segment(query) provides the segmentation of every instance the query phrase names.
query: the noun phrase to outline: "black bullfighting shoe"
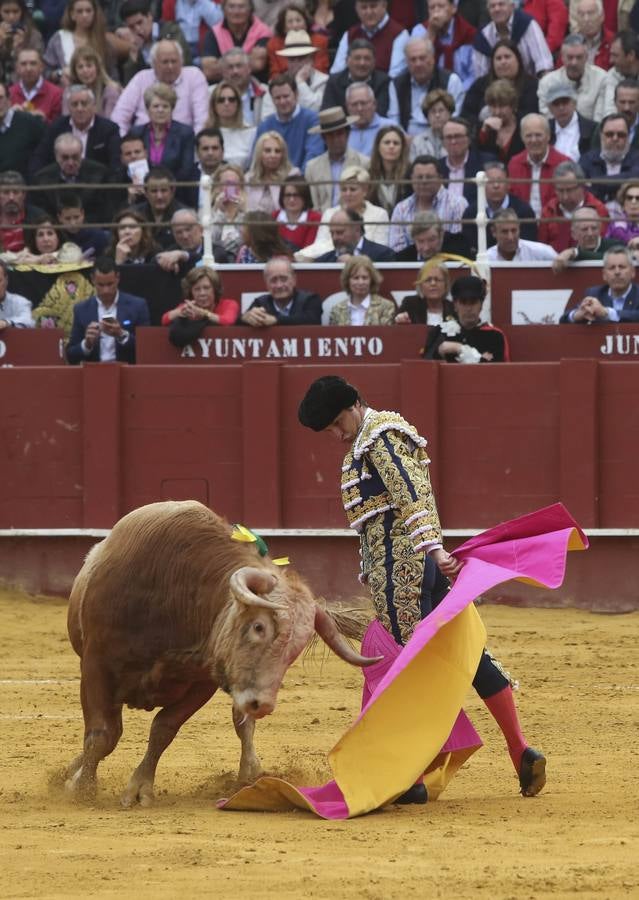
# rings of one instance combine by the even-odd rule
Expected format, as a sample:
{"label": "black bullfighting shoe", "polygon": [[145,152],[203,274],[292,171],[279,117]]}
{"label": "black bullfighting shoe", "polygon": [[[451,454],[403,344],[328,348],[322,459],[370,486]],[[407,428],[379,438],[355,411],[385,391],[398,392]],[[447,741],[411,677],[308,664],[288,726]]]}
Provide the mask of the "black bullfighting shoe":
{"label": "black bullfighting shoe", "polygon": [[546,783],[546,759],[544,755],[529,746],[522,754],[519,771],[519,776],[520,790],[522,795],[528,797],[535,796],[542,790]]}
{"label": "black bullfighting shoe", "polygon": [[396,804],[425,804],[428,800],[428,793],[426,787],[423,783],[417,783],[412,786],[405,792],[393,801]]}

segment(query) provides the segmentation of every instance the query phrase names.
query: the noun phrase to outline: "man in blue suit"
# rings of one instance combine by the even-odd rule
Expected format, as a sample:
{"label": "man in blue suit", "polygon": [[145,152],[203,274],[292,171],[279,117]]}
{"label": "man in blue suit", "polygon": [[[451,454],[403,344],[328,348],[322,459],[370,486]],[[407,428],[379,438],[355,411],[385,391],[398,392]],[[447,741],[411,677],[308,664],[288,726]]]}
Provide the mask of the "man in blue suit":
{"label": "man in blue suit", "polygon": [[119,275],[114,260],[109,257],[100,257],[96,262],[93,275],[95,294],[74,307],[71,335],[66,350],[67,359],[70,365],[88,361],[95,362],[117,361],[135,364],[135,327],[150,325],[150,317],[146,301],[140,297],[119,291]]}
{"label": "man in blue suit", "polygon": [[603,279],[605,284],[588,288],[579,305],[565,312],[560,319],[560,323],[594,324],[629,323],[639,322],[639,287],[634,283],[635,269],[631,254],[627,247],[620,245],[607,250],[603,258]]}

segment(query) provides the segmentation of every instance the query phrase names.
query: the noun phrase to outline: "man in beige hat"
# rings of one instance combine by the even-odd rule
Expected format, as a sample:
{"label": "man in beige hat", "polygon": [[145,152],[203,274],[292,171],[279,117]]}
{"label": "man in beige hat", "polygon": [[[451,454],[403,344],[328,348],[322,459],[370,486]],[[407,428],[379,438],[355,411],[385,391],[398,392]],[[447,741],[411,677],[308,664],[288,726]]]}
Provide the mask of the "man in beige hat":
{"label": "man in beige hat", "polygon": [[[323,99],[325,86],[329,75],[321,72],[313,66],[314,57],[319,49],[313,45],[307,32],[292,30],[286,34],[284,49],[275,52],[287,62],[287,73],[294,78],[298,87],[298,103],[302,107],[319,112]],[[270,95],[264,98],[263,109],[263,116],[276,112]]]}
{"label": "man in beige hat", "polygon": [[305,177],[310,186],[314,208],[324,211],[339,204],[339,181],[343,169],[348,166],[360,166],[366,169],[370,163],[369,158],[349,147],[348,141],[352,124],[358,120],[358,116],[347,116],[343,108],[336,106],[319,111],[319,125],[309,130],[321,135],[327,148],[326,152],[316,157],[309,162],[305,170]]}

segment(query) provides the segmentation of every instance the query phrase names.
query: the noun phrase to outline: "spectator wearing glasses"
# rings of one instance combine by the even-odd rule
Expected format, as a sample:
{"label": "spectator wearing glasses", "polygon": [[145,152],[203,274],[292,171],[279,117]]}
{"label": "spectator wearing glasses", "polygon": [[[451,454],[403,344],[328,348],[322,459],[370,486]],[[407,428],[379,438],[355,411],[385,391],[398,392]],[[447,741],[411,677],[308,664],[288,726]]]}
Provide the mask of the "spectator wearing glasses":
{"label": "spectator wearing glasses", "polygon": [[620,179],[627,179],[639,176],[639,151],[630,148],[629,131],[626,119],[617,113],[603,117],[601,124],[601,147],[597,150],[590,150],[581,157],[579,162],[587,179],[592,179],[591,189],[593,194],[608,205],[614,203],[618,183]]}
{"label": "spectator wearing glasses", "polygon": [[475,183],[468,180],[473,178],[479,171],[483,171],[487,162],[493,158],[493,154],[483,153],[472,146],[472,137],[470,125],[463,118],[453,117],[443,126],[442,133],[444,149],[444,154],[440,162],[440,168],[450,194],[456,198],[464,197],[468,203],[476,202],[477,192]]}
{"label": "spectator wearing glasses", "polygon": [[639,179],[628,181],[621,185],[617,195],[617,199],[621,212],[621,218],[611,221],[606,232],[606,237],[635,249],[639,244]]}
{"label": "spectator wearing glasses", "polygon": [[250,163],[253,145],[255,141],[256,127],[248,124],[244,121],[243,110],[240,93],[234,85],[226,81],[221,81],[212,90],[209,103],[209,114],[205,128],[219,128],[223,139],[225,161],[238,165],[245,172]]}

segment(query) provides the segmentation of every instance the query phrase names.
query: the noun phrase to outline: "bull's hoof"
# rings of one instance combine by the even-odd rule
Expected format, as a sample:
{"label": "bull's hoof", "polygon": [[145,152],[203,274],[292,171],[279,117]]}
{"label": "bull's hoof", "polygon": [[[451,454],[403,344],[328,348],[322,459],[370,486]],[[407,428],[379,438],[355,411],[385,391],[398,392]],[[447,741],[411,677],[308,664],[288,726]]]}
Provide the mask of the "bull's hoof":
{"label": "bull's hoof", "polygon": [[95,800],[97,793],[97,780],[94,778],[83,777],[83,770],[81,766],[72,776],[66,779],[65,784],[65,791],[76,799],[85,802],[90,802]]}
{"label": "bull's hoof", "polygon": [[154,802],[154,798],[153,783],[146,781],[140,781],[132,779],[121,796],[120,801],[122,808],[129,809],[138,804],[143,808],[148,808],[152,806]]}
{"label": "bull's hoof", "polygon": [[254,766],[240,767],[237,778],[239,785],[244,786],[252,784],[265,774],[260,764]]}

